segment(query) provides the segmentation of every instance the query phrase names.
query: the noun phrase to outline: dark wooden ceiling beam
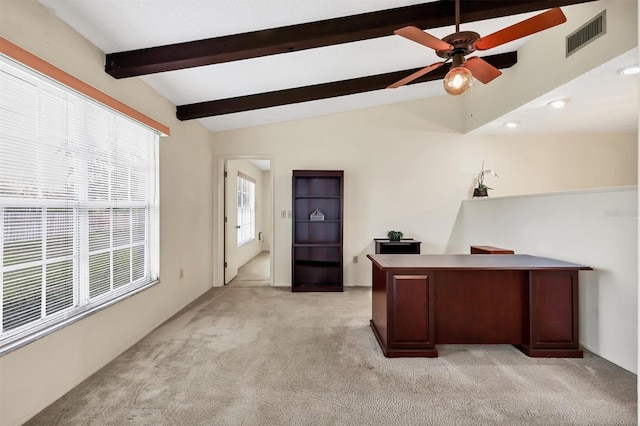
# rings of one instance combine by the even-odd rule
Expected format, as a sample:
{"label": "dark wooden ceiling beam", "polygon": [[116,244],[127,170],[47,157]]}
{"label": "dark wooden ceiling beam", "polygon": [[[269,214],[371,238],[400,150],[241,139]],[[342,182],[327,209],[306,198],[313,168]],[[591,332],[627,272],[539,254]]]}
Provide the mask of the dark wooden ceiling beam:
{"label": "dark wooden ceiling beam", "polygon": [[[177,118],[181,121],[253,110],[353,94],[382,89],[420,69],[420,68],[406,70],[333,82],[275,91],[177,106]],[[517,63],[517,52],[509,52],[482,58],[499,69],[507,68]],[[409,84],[431,81],[443,78],[450,68],[450,62],[414,81]]]}
{"label": "dark wooden ceiling beam", "polygon": [[[148,48],[107,54],[105,71],[115,78],[122,78],[182,69],[289,52],[391,35],[394,30],[410,24],[425,29],[435,28],[455,24],[454,2],[450,0],[440,0],[427,3],[295,25]],[[461,8],[461,22],[471,22],[587,2],[592,0],[551,0],[529,1],[487,0],[483,1],[463,1]]]}

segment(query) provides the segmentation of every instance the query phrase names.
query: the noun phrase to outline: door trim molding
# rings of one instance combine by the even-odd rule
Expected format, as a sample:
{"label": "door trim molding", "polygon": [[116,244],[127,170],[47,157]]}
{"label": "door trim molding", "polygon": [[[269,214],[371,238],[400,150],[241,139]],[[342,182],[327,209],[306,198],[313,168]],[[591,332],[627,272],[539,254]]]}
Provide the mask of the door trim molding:
{"label": "door trim molding", "polygon": [[274,160],[272,155],[218,155],[215,166],[213,169],[213,179],[218,182],[214,187],[216,192],[212,198],[217,202],[217,206],[214,208],[212,244],[214,250],[213,273],[213,280],[212,287],[224,287],[224,225],[225,204],[224,193],[225,180],[224,175],[226,162],[230,160],[241,160],[256,159],[269,160],[271,164],[271,177],[269,181],[271,188],[271,199],[270,203],[271,217],[271,237],[269,246],[270,254],[270,286],[274,286],[275,266],[274,260],[275,256],[274,250],[275,244],[275,212],[274,208],[275,196],[275,187]]}

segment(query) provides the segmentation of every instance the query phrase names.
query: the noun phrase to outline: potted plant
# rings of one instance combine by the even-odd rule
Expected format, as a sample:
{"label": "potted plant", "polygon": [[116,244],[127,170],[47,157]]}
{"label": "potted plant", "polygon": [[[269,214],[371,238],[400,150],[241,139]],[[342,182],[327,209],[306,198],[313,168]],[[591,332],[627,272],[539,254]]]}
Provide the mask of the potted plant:
{"label": "potted plant", "polygon": [[393,231],[389,231],[388,234],[387,234],[390,241],[400,241],[403,235],[403,233],[399,231]]}
{"label": "potted plant", "polygon": [[484,184],[484,179],[486,175],[491,175],[497,178],[499,177],[497,173],[492,169],[484,169],[484,163],[483,161],[481,170],[475,180],[476,180],[477,186],[474,188],[473,197],[488,197],[488,191],[493,189]]}

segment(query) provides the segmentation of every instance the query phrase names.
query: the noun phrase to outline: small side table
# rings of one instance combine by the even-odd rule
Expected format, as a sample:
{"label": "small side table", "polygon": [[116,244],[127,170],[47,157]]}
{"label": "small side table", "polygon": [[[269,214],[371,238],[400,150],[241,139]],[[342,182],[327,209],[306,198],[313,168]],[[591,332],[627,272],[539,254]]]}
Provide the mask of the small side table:
{"label": "small side table", "polygon": [[399,241],[391,241],[388,239],[383,239],[375,238],[375,254],[420,254],[420,249],[421,241],[417,241],[412,239],[402,239]]}

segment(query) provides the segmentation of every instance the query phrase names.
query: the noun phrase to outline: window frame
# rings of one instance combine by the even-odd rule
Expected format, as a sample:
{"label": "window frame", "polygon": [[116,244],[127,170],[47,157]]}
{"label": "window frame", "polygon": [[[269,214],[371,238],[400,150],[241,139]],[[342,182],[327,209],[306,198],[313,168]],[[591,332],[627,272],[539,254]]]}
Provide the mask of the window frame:
{"label": "window frame", "polygon": [[[95,107],[101,108],[111,119],[118,120],[124,119],[153,136],[143,144],[150,143],[147,154],[152,163],[144,181],[148,185],[144,192],[147,201],[132,201],[134,185],[131,175],[133,168],[128,168],[128,200],[92,201],[88,199],[88,185],[84,185],[81,200],[64,200],[44,197],[26,198],[16,196],[0,197],[0,255],[4,256],[5,209],[32,209],[39,212],[42,222],[39,231],[42,254],[39,260],[7,266],[4,262],[4,258],[0,258],[0,356],[3,355],[149,288],[160,282],[159,245],[159,142],[160,131],[125,114],[118,109],[89,97],[84,91],[66,85],[0,51],[0,72],[15,69],[15,77],[27,75],[30,82],[37,81],[37,85],[50,86],[78,102],[88,102]],[[89,258],[92,253],[89,247],[89,211],[98,207],[104,207],[110,210],[111,226],[116,209],[128,210],[128,243],[115,246],[114,227],[110,226],[110,246],[106,250],[111,255],[111,285],[108,292],[91,297],[89,293]],[[4,331],[4,273],[40,267],[40,317]],[[62,262],[72,260],[72,284],[73,300],[70,306],[47,315],[47,265]],[[47,256],[48,246],[52,239],[47,239],[49,212],[53,209],[68,209],[72,212],[73,246],[71,255],[51,257]],[[128,283],[114,289],[113,280],[115,273],[113,261],[114,252],[120,249],[129,249],[129,266]],[[134,240],[134,211],[144,209],[144,236],[142,240]],[[144,246],[143,277],[134,278],[134,248]],[[108,141],[110,148],[118,142],[115,136]],[[90,157],[86,157],[82,167],[89,167]],[[38,116],[37,127],[41,125],[42,116]],[[38,95],[38,106],[42,101],[42,95]],[[88,241],[82,241],[81,235],[86,235]],[[79,219],[84,214],[84,221]],[[74,167],[78,166],[74,159]]]}
{"label": "window frame", "polygon": [[[237,184],[237,206],[236,215],[237,237],[237,248],[255,241],[256,237],[256,210],[255,206],[256,196],[256,179],[238,171]],[[250,228],[246,230],[247,225]],[[244,201],[246,196],[246,204]]]}

